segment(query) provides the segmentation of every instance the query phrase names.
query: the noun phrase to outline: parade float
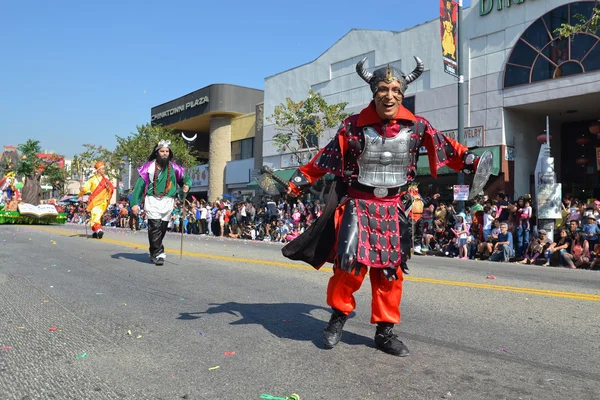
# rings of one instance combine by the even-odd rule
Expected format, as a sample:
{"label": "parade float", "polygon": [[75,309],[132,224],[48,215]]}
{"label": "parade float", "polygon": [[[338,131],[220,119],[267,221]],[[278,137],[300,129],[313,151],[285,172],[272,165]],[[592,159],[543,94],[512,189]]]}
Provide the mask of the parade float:
{"label": "parade float", "polygon": [[[39,178],[36,176],[26,176],[23,183],[18,178],[12,166],[17,165],[19,159],[16,148],[5,146],[5,150],[0,161],[4,170],[0,179],[0,224],[26,224],[30,225],[47,224],[65,224],[68,215],[59,212],[54,204],[39,204],[40,200],[41,188],[39,188]],[[23,202],[23,198],[34,199],[35,204]]]}

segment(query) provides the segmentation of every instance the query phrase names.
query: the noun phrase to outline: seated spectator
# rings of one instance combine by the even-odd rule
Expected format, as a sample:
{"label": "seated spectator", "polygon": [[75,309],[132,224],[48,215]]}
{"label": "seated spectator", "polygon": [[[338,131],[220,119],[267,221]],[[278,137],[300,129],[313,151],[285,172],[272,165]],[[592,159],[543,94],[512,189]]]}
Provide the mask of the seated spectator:
{"label": "seated spectator", "polygon": [[555,243],[551,244],[546,251],[546,258],[548,261],[543,265],[548,266],[561,266],[563,261],[563,254],[569,252],[571,245],[572,240],[568,234],[567,230],[563,228],[564,229],[560,229],[559,236],[559,240]]}
{"label": "seated spectator", "polygon": [[513,240],[512,233],[508,231],[508,224],[504,222],[500,224],[500,228],[501,232],[498,236],[498,240],[494,246],[494,250],[493,254],[489,258],[490,261],[499,261],[508,262],[511,257],[514,257],[514,253]]}
{"label": "seated spectator", "polygon": [[459,254],[458,240],[457,238],[453,238],[448,241],[449,242],[444,242],[442,245],[442,255],[449,257],[457,257]]}
{"label": "seated spectator", "polygon": [[289,242],[295,239],[299,236],[298,230],[299,229],[295,228],[285,237],[285,241],[288,242]]}
{"label": "seated spectator", "polygon": [[445,233],[445,224],[443,220],[439,219],[435,219],[433,222],[433,225],[428,227],[424,236],[424,243],[426,248],[431,250],[435,249],[439,249],[439,245],[442,241]]}
{"label": "seated spectator", "polygon": [[533,264],[540,255],[544,254],[544,251],[552,244],[547,237],[547,232],[543,229],[538,232],[538,237],[531,240],[525,252],[523,260],[518,263],[522,264]]}
{"label": "seated spectator", "polygon": [[594,250],[599,238],[598,234],[600,234],[600,228],[597,223],[596,218],[593,214],[588,214],[586,218],[586,223],[582,226],[582,230],[584,233],[589,245],[589,249]]}
{"label": "seated spectator", "polygon": [[567,268],[575,269],[579,267],[582,268],[589,266],[590,254],[589,247],[589,243],[586,239],[586,235],[581,231],[577,230],[577,225],[576,221],[571,221],[569,234],[571,239],[571,246],[570,251],[563,253],[563,260]]}
{"label": "seated spectator", "polygon": [[492,223],[492,228],[488,235],[486,240],[482,242],[478,245],[478,258],[483,259],[488,259],[492,253],[495,245],[498,240],[498,236],[500,233],[500,223],[499,219],[494,219]]}
{"label": "seated spectator", "polygon": [[254,240],[256,237],[256,231],[253,223],[249,221],[248,225],[244,226],[243,231],[242,229],[241,237],[244,239],[249,239]]}
{"label": "seated spectator", "polygon": [[474,260],[476,259],[477,250],[479,245],[480,241],[481,240],[477,239],[477,235],[473,233],[471,233],[467,238],[467,255],[469,259]]}
{"label": "seated spectator", "polygon": [[234,224],[230,226],[228,237],[233,238],[241,238],[242,236],[242,232],[240,228],[239,224]]}

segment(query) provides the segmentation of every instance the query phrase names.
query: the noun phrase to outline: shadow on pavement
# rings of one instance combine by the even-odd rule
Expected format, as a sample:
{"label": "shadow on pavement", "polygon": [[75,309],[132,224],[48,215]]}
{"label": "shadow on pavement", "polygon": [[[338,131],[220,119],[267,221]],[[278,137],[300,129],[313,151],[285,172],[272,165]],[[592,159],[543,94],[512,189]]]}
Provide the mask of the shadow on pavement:
{"label": "shadow on pavement", "polygon": [[[272,334],[278,337],[299,341],[312,341],[314,345],[322,349],[322,333],[328,322],[313,317],[311,313],[316,310],[324,310],[330,313],[331,309],[310,304],[300,303],[244,303],[230,302],[222,304],[210,304],[210,308],[204,312],[181,313],[177,319],[186,320],[200,318],[199,314],[229,314],[241,318],[230,325],[245,325],[256,324],[261,325]],[[356,334],[345,330],[341,342],[352,345],[363,345],[374,347],[372,338]],[[350,319],[345,326],[348,328],[352,323]]]}
{"label": "shadow on pavement", "polygon": [[123,259],[132,260],[148,264],[150,263],[149,255],[146,253],[117,253],[111,255],[111,258],[116,259]]}
{"label": "shadow on pavement", "polygon": [[201,318],[201,316],[197,314],[202,314],[201,312],[197,312],[195,313],[180,313],[179,317],[176,318],[179,320],[193,320]]}

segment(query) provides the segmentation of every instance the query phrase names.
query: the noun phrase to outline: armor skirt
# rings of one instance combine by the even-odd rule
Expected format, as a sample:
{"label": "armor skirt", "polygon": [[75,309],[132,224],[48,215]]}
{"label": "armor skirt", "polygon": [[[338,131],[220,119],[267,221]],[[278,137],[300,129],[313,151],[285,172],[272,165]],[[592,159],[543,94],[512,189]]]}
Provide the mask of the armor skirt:
{"label": "armor skirt", "polygon": [[337,243],[335,255],[337,266],[349,272],[353,270],[358,274],[360,270],[360,264],[375,268],[388,268],[395,269],[404,265],[410,256],[410,225],[398,195],[388,198],[371,198],[367,199],[352,197],[346,198],[336,211],[336,221]]}

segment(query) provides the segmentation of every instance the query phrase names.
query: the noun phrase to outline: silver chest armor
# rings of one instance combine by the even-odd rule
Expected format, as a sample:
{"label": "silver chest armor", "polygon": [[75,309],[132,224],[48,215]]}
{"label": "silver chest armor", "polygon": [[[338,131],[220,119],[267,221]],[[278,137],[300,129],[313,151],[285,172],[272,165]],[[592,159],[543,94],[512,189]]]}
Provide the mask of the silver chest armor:
{"label": "silver chest armor", "polygon": [[359,170],[357,181],[361,184],[375,188],[373,193],[378,197],[386,197],[389,188],[399,187],[406,184],[408,180],[407,175],[410,164],[409,142],[412,131],[410,128],[402,128],[398,134],[391,138],[384,138],[378,134],[376,130],[371,127],[364,127],[363,131],[365,142],[364,150],[357,159]]}

